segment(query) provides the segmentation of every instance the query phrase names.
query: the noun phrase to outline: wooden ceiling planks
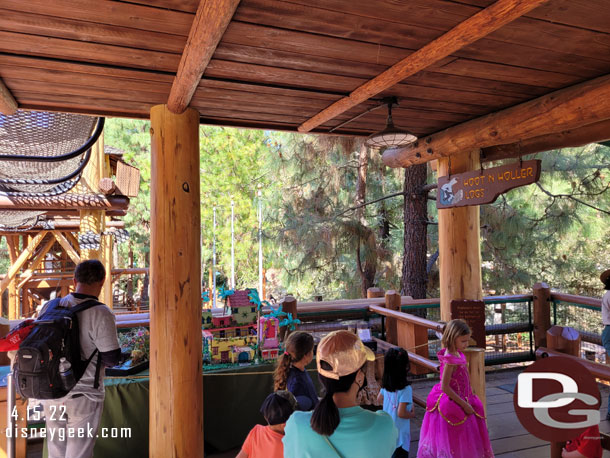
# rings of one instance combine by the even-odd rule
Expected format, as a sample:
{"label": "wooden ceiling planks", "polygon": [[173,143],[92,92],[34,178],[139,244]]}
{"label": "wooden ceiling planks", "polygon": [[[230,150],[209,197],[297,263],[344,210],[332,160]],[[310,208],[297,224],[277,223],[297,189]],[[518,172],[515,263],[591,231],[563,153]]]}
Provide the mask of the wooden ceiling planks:
{"label": "wooden ceiling planks", "polygon": [[[199,109],[203,123],[295,130],[299,119],[310,117],[490,4],[493,0],[428,0],[355,2],[344,0],[242,0],[193,95],[192,105]],[[94,3],[86,0],[0,0],[0,76],[21,107],[141,117],[147,117],[151,106],[166,100],[200,0],[102,0]],[[508,107],[610,72],[610,5],[602,0],[551,0],[546,4],[380,94],[399,95],[401,107],[394,112],[396,124],[422,135]],[[376,110],[341,128],[340,132],[365,136],[386,123],[384,110]],[[379,103],[377,96],[315,130],[325,131]]]}
{"label": "wooden ceiling planks", "polygon": [[[234,20],[278,27],[277,17],[282,16],[281,28],[300,31],[321,36],[331,36],[355,41],[415,50],[424,46],[450,29],[449,23],[442,27],[438,25],[436,6],[448,3],[431,0],[427,2],[433,14],[419,14],[416,21],[411,14],[394,14],[392,21],[371,17],[356,16],[347,12],[352,7],[361,7],[365,4],[370,4],[371,11],[382,10],[378,2],[340,2],[345,6],[340,10],[330,10],[310,6],[308,1],[301,5],[274,0],[244,0],[236,12]],[[455,56],[508,64],[550,71],[557,70],[557,65],[562,64],[561,73],[580,75],[583,67],[600,72],[603,65],[601,58],[594,59],[579,55],[579,61],[555,49],[540,49],[532,46],[531,41],[539,34],[533,29],[529,42],[500,41],[483,38],[476,43],[476,49],[469,46],[455,52]],[[464,15],[460,17],[456,16],[453,27],[468,16]],[[398,20],[410,21],[413,23],[395,22]]]}

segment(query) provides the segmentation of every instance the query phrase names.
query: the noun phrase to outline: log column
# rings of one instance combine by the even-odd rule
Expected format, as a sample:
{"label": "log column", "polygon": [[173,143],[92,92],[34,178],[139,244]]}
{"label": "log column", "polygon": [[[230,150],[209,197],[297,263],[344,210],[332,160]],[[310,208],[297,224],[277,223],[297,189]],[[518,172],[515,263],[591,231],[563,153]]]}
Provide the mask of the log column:
{"label": "log column", "polygon": [[533,290],[533,299],[534,331],[535,348],[547,346],[547,332],[551,327],[551,317],[550,310],[551,292],[550,288],[545,282],[539,282],[534,285]]}
{"label": "log column", "polygon": [[151,165],[151,252],[150,261],[151,285],[150,330],[151,373],[150,378],[149,456],[161,458],[203,457],[203,395],[201,313],[200,217],[199,132],[199,115],[196,110],[188,109],[180,115],[169,111],[166,105],[158,105],[151,109],[152,160]]}
{"label": "log column", "polygon": [[[398,330],[397,323],[397,319],[388,317],[386,319],[386,341],[393,345],[399,345]],[[385,308],[391,310],[400,311],[401,300],[401,296],[394,290],[390,290],[385,293]]]}
{"label": "log column", "polygon": [[[85,192],[90,192],[95,194],[99,193],[99,184],[100,180],[110,176],[110,163],[104,152],[104,136],[102,134],[92,148],[92,152],[90,160],[85,170],[84,177],[84,182]],[[108,235],[101,235],[99,250],[80,249],[80,260],[87,260],[96,259],[103,263],[106,270],[106,279],[102,290],[99,297],[100,301],[113,308],[112,283],[112,237]],[[96,234],[102,234],[106,228],[106,212],[103,210],[80,210],[80,232],[85,233],[91,231]]]}
{"label": "log column", "polygon": [[[438,211],[441,315],[441,321],[451,321],[451,300],[458,299],[482,300],[480,236],[479,206],[468,206],[449,209],[443,209]],[[438,160],[438,177],[475,170],[480,166],[479,159],[479,150]]]}

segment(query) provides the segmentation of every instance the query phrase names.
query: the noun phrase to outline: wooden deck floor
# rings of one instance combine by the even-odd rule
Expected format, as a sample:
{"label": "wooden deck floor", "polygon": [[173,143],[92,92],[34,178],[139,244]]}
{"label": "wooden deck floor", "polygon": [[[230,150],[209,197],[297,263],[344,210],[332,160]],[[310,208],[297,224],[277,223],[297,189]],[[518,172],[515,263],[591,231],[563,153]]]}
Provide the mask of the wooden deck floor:
{"label": "wooden deck floor", "polygon": [[[515,414],[513,403],[513,394],[510,390],[515,384],[521,368],[507,371],[492,372],[486,373],[486,384],[488,427],[493,449],[496,457],[507,458],[545,458],[550,456],[550,448],[549,444],[529,434],[521,425]],[[411,443],[410,456],[416,457],[419,433],[424,414],[424,408],[416,406],[416,418],[411,421],[411,432],[413,440]],[[610,432],[610,422],[605,420],[609,390],[607,386],[600,384],[600,390],[602,394],[602,405],[601,416],[603,420],[600,425],[600,430],[604,432]],[[431,388],[438,380],[433,381],[417,382],[412,385],[415,395],[425,399]],[[610,452],[604,451],[604,457],[610,457]]]}

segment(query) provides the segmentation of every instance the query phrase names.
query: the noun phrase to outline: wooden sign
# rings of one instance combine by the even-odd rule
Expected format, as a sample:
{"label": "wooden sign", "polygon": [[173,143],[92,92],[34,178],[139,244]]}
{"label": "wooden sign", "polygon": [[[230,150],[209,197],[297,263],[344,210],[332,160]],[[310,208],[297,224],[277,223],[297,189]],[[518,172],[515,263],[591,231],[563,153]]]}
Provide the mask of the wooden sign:
{"label": "wooden sign", "polygon": [[437,195],[437,209],[486,204],[494,202],[498,196],[512,189],[537,182],[540,175],[540,160],[530,160],[493,168],[477,170],[454,175],[439,177]]}
{"label": "wooden sign", "polygon": [[461,319],[467,322],[472,332],[472,339],[476,342],[476,346],[480,348],[486,348],[485,337],[485,305],[483,301],[467,300],[451,300],[451,315],[452,319]]}

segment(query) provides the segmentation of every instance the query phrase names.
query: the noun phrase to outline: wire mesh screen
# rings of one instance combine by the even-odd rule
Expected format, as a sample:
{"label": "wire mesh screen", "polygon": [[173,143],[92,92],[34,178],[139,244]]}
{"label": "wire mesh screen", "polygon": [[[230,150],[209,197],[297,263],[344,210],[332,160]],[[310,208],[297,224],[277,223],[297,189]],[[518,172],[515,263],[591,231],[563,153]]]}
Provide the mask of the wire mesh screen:
{"label": "wire mesh screen", "polygon": [[485,299],[485,312],[486,320],[485,324],[486,344],[486,365],[493,365],[530,360],[534,358],[533,338],[532,305],[531,299]]}
{"label": "wire mesh screen", "polygon": [[[532,360],[534,356],[533,341],[532,304],[530,299],[514,299],[514,302],[505,298],[501,299],[492,299],[485,299],[485,319],[486,351],[485,355],[486,365],[493,365]],[[440,321],[440,304],[435,304],[402,306],[402,312],[413,313],[433,321]],[[441,348],[441,341],[434,331],[428,331],[428,347],[430,359],[436,359],[436,354]]]}
{"label": "wire mesh screen", "polygon": [[18,211],[0,210],[0,228],[7,229],[12,229],[22,227],[25,229],[30,228],[39,223],[39,220],[44,213],[39,211]]}
{"label": "wire mesh screen", "polygon": [[[98,118],[75,114],[26,111],[19,110],[15,115],[0,115],[0,155],[3,159],[0,163],[0,191],[9,192],[44,193],[54,190],[63,182],[75,178],[70,176],[82,167],[85,151],[73,157],[63,157],[83,146],[91,136]],[[35,158],[49,158],[50,160],[35,160]],[[10,156],[21,156],[13,161]],[[27,161],[23,157],[33,159]],[[59,186],[59,192],[63,189]]]}
{"label": "wire mesh screen", "polygon": [[602,344],[601,336],[602,324],[601,309],[592,306],[562,301],[555,299],[552,302],[552,319],[554,325],[574,328],[581,336],[581,357],[596,361],[605,363],[605,350]]}

